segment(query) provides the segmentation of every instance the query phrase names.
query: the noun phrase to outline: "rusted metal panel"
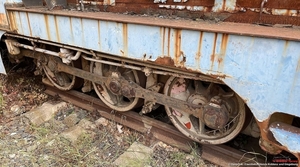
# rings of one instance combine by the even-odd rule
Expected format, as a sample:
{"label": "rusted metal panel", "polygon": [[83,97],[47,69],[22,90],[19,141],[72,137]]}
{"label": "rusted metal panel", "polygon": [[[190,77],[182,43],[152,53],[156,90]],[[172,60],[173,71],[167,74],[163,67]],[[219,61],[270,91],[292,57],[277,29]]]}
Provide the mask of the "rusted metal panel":
{"label": "rusted metal panel", "polygon": [[[300,9],[300,1],[296,0],[269,0],[265,5],[266,8],[286,9]],[[236,0],[237,5],[244,6],[242,7],[256,8],[260,8],[262,1],[263,0],[250,0],[252,1],[246,0]]]}
{"label": "rusted metal panel", "polygon": [[282,27],[287,26],[285,27],[290,27],[291,25],[295,25],[299,26],[300,25],[299,20],[300,20],[299,17],[293,17],[288,14],[282,16],[265,14],[263,13],[260,17],[258,12],[254,12],[249,10],[244,13],[241,13],[237,15],[232,15],[226,18],[224,21],[229,22],[249,23],[260,24],[265,24],[270,26],[274,24],[278,24],[282,26]]}
{"label": "rusted metal panel", "polygon": [[210,7],[214,6],[214,1],[210,0],[177,0],[164,0],[166,1],[156,0],[149,1],[141,0],[116,0],[116,5],[118,4],[122,4],[122,3],[126,4],[130,4],[132,5],[136,3],[137,4],[146,4],[158,6],[157,4],[171,5],[184,6],[205,6]]}
{"label": "rusted metal panel", "polygon": [[[300,25],[299,17],[299,13],[300,6],[298,1],[294,0],[288,0],[282,1],[278,0],[269,2],[260,0],[250,1],[238,0],[202,0],[198,1],[194,0],[155,0],[151,1],[147,0],[140,0],[136,1],[128,0],[116,0],[113,6],[109,7],[105,2],[91,1],[83,1],[90,5],[86,9],[91,5],[97,6],[98,10],[102,11],[122,13],[133,14],[156,15],[156,16],[173,18],[180,17],[192,19],[199,19],[221,21],[248,23],[269,24],[285,24]],[[74,1],[69,0],[70,3],[74,3]]]}

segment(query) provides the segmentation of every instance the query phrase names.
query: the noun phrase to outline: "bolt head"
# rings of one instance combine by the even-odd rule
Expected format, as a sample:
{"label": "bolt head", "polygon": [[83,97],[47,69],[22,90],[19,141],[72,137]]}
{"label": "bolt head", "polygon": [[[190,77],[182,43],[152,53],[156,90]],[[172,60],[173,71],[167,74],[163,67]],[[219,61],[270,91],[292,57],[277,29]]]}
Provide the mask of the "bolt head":
{"label": "bolt head", "polygon": [[111,81],[109,84],[109,88],[111,92],[115,94],[119,94],[119,92],[121,88],[121,84],[117,81],[113,80],[115,81]]}

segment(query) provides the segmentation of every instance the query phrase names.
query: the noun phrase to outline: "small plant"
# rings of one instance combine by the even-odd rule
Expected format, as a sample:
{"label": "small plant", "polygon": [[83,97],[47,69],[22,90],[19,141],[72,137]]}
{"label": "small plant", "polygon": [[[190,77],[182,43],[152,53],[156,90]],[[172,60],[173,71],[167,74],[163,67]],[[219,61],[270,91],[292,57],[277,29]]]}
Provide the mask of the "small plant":
{"label": "small plant", "polygon": [[31,125],[31,129],[37,133],[37,135],[41,137],[42,138],[46,136],[48,133],[49,135],[49,131],[51,131],[47,128],[41,126],[39,127],[33,125],[32,127]]}
{"label": "small plant", "polygon": [[140,140],[141,134],[139,132],[135,131],[134,130],[131,134],[127,135],[126,135],[125,139],[126,143],[128,143],[130,145],[135,142],[138,142]]}

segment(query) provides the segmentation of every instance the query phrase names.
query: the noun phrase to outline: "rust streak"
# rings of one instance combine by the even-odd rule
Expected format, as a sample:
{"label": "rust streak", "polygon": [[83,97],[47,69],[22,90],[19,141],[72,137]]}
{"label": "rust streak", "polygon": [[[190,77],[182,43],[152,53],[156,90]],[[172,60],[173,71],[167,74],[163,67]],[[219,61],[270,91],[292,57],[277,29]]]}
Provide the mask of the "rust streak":
{"label": "rust streak", "polygon": [[224,11],[226,6],[226,0],[223,0],[222,9],[222,11]]}
{"label": "rust streak", "polygon": [[221,47],[221,51],[222,55],[225,54],[227,48],[228,40],[228,34],[223,34],[222,37]]}
{"label": "rust streak", "polygon": [[30,32],[30,36],[32,36],[32,32],[30,23],[29,19],[28,12],[26,12],[26,18],[28,23],[28,27]]}
{"label": "rust streak", "polygon": [[196,55],[196,59],[195,57],[197,64],[198,69],[200,66],[201,52],[202,46],[203,36],[203,32],[200,32],[199,40],[198,45],[198,49]]}
{"label": "rust streak", "polygon": [[101,28],[100,24],[100,20],[98,20],[98,44],[100,51],[101,49],[101,39],[100,32],[101,34],[100,30],[100,26]]}
{"label": "rust streak", "polygon": [[165,44],[164,46],[165,42],[165,27],[161,27],[160,29],[161,37],[162,41],[161,42],[162,50],[162,54],[164,57],[164,52]]}
{"label": "rust streak", "polygon": [[300,70],[300,60],[299,58],[297,65],[296,71],[299,72]]}
{"label": "rust streak", "polygon": [[289,43],[290,42],[286,40],[285,42],[284,49],[284,53],[283,51],[284,54],[282,55],[286,56],[287,51]]}
{"label": "rust streak", "polygon": [[10,26],[11,31],[16,31],[16,24],[14,14],[14,12],[9,12],[8,16],[9,14],[9,20],[10,24],[11,28]]}
{"label": "rust streak", "polygon": [[172,29],[168,28],[168,47],[167,45],[168,49],[168,56],[170,56],[170,42],[171,34],[171,30]]}
{"label": "rust streak", "polygon": [[221,71],[222,71],[222,69],[224,66],[224,60],[226,55],[226,51],[228,42],[228,34],[222,34],[221,48],[221,52],[219,56],[218,57],[218,70]]}
{"label": "rust streak", "polygon": [[60,38],[58,25],[56,16],[54,16],[55,25],[56,33],[57,40],[60,42]]}
{"label": "rust streak", "polygon": [[49,30],[49,22],[48,15],[45,14],[44,17],[46,27],[47,35],[48,39],[51,40],[51,36]]}
{"label": "rust streak", "polygon": [[0,25],[7,25],[8,24],[6,16],[4,13],[0,13]]}
{"label": "rust streak", "polygon": [[128,27],[126,23],[123,23],[123,46],[124,52],[123,56],[128,56]]}
{"label": "rust streak", "polygon": [[19,19],[19,23],[21,27],[22,32],[19,31],[19,32],[24,34],[24,30],[22,24],[22,20],[20,14],[20,12],[18,12]]}
{"label": "rust streak", "polygon": [[213,70],[213,67],[215,59],[215,55],[217,42],[217,38],[218,34],[216,32],[214,36],[214,41],[213,46],[211,58],[211,68],[209,69]]}
{"label": "rust streak", "polygon": [[73,29],[72,22],[72,17],[69,17],[70,30],[72,41],[72,43],[76,43],[74,41]]}
{"label": "rust streak", "polygon": [[180,60],[181,55],[182,57],[181,46],[181,30],[177,30],[179,29],[175,30],[175,63],[176,65],[181,63]]}
{"label": "rust streak", "polygon": [[81,32],[81,38],[83,42],[86,42],[84,38],[84,28],[82,20],[82,18],[80,18],[80,22]]}

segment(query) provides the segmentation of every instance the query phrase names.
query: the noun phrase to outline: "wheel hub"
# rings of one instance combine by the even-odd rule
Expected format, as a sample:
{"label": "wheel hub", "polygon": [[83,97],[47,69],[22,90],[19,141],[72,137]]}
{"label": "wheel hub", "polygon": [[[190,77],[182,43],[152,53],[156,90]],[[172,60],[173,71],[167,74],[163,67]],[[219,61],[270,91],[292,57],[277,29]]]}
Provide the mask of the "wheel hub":
{"label": "wheel hub", "polygon": [[229,113],[225,106],[225,105],[222,104],[222,100],[218,97],[213,97],[210,102],[210,103],[204,106],[203,115],[204,122],[207,127],[214,129],[221,129],[225,127],[229,120]]}
{"label": "wheel hub", "polygon": [[121,84],[117,81],[116,80],[112,80],[109,84],[108,86],[111,92],[116,95],[120,95]]}
{"label": "wheel hub", "polygon": [[91,65],[91,72],[107,78],[106,82],[102,84],[98,84],[93,82],[93,86],[99,98],[108,106],[113,109],[117,111],[123,112],[128,111],[134,108],[139,106],[141,104],[139,98],[135,97],[135,95],[131,88],[125,85],[127,84],[122,83],[122,80],[126,80],[134,83],[140,86],[140,78],[138,75],[137,71],[123,68],[120,68],[116,66],[109,65],[98,63],[93,62]]}
{"label": "wheel hub", "polygon": [[203,95],[196,93],[193,94],[188,97],[188,102],[192,104],[199,105],[203,105],[207,103],[208,101]]}

